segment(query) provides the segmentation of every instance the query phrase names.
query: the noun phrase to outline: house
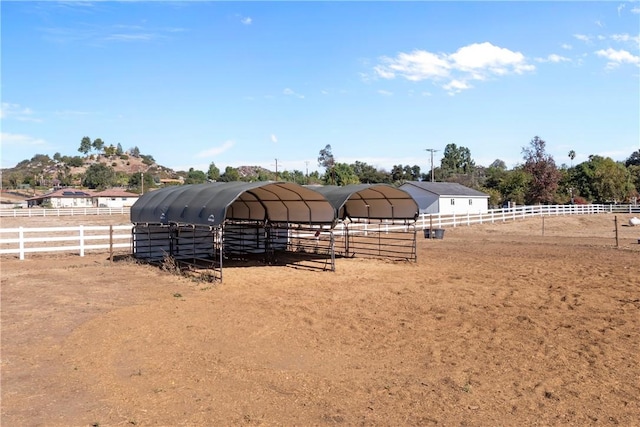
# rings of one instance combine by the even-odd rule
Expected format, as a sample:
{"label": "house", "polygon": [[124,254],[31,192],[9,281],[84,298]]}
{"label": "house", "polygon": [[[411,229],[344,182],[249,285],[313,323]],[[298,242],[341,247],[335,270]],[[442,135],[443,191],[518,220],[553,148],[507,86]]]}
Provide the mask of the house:
{"label": "house", "polygon": [[97,207],[119,208],[126,207],[130,207],[138,200],[139,196],[138,194],[128,192],[122,189],[114,188],[101,191],[93,194],[93,205]]}
{"label": "house", "polygon": [[55,208],[93,207],[93,194],[88,190],[79,190],[71,188],[62,188],[43,195],[33,197],[26,199],[28,207],[41,206],[45,206]]}
{"label": "house", "polygon": [[418,204],[420,214],[432,214],[436,213],[445,214],[456,214],[479,213],[488,211],[488,205],[489,195],[457,183],[414,181],[409,181],[399,187],[410,194]]}

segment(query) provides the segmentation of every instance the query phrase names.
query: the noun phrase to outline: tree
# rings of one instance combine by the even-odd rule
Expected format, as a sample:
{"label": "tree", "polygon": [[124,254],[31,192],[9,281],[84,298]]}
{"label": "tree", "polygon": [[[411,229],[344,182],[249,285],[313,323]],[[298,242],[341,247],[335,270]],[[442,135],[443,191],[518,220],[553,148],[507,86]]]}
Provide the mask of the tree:
{"label": "tree", "polygon": [[554,202],[555,195],[560,179],[560,174],[552,156],[545,152],[546,142],[536,135],[531,141],[529,147],[523,147],[522,151],[525,162],[522,169],[531,176],[531,178],[525,196],[525,203],[529,204],[550,203]]}
{"label": "tree", "polygon": [[640,166],[640,150],[637,150],[631,154],[629,158],[627,158],[625,162],[625,166],[628,167],[633,165]]}
{"label": "tree", "polygon": [[211,181],[219,181],[220,179],[220,171],[218,167],[216,166],[214,162],[211,162],[207,173],[207,178]]}
{"label": "tree", "polygon": [[134,147],[130,149],[130,152],[131,156],[135,157],[139,157],[140,155],[140,151],[138,147],[136,146],[134,146]]}
{"label": "tree", "polygon": [[105,144],[103,140],[99,138],[98,138],[93,141],[92,146],[97,152],[101,152],[103,149]]}
{"label": "tree", "polygon": [[58,152],[57,152],[53,155],[53,159],[59,162],[61,161],[62,157],[60,153]]}
{"label": "tree", "polygon": [[332,153],[332,149],[331,145],[327,144],[324,149],[320,149],[319,155],[317,159],[318,165],[325,168],[325,174],[330,176],[330,180],[325,179],[325,181],[330,181],[331,185],[335,185],[335,173],[334,169],[335,165],[335,159]]}
{"label": "tree", "polygon": [[87,155],[91,149],[92,148],[92,144],[91,139],[87,136],[86,136],[82,138],[80,146],[78,150],[80,152],[85,155]]}
{"label": "tree", "polygon": [[332,168],[333,172],[332,176],[325,174],[325,184],[329,184],[343,186],[352,184],[356,184],[360,183],[360,182],[357,176],[354,172],[350,165],[343,163],[335,163]]}
{"label": "tree", "polygon": [[507,168],[505,162],[501,160],[497,159],[486,169],[485,173],[485,177],[484,186],[488,189],[494,189],[499,190],[504,181],[508,174]]}
{"label": "tree", "polygon": [[71,186],[73,182],[73,176],[70,171],[70,167],[68,165],[64,165],[64,166],[62,170],[58,172],[58,177],[61,186],[66,187]]}
{"label": "tree", "polygon": [[588,161],[582,163],[576,166],[571,178],[571,182],[579,192],[579,195],[597,203],[616,202],[627,200],[635,190],[629,170],[621,163],[616,162],[611,159],[596,155],[590,155]]}
{"label": "tree", "polygon": [[110,145],[104,148],[104,152],[106,156],[114,156],[112,155],[116,154],[116,148],[112,145]]}
{"label": "tree", "polygon": [[240,181],[240,175],[237,169],[230,166],[227,166],[224,173],[220,176],[220,181],[225,182],[229,182]]}
{"label": "tree", "polygon": [[[627,167],[627,169],[630,175],[631,179],[631,184],[634,186],[636,193],[640,193],[640,164],[636,165],[632,164]],[[636,198],[638,197],[636,194]]]}
{"label": "tree", "polygon": [[207,181],[207,177],[205,173],[204,172],[199,170],[195,170],[194,168],[190,168],[188,172],[187,176],[184,182],[186,184],[197,184],[204,183]]}
{"label": "tree", "polygon": [[452,143],[446,146],[443,155],[441,162],[442,173],[447,177],[456,174],[468,174],[472,172],[475,164],[471,157],[470,150],[464,146],[458,147]]}
{"label": "tree", "polygon": [[94,163],[86,170],[82,184],[91,189],[99,189],[101,190],[113,186],[115,182],[116,176],[114,169],[102,163]]}
{"label": "tree", "polygon": [[506,176],[503,179],[500,186],[500,191],[504,198],[502,202],[512,202],[518,204],[525,204],[525,196],[531,179],[531,175],[525,172],[522,167],[519,167],[507,172]]}
{"label": "tree", "polygon": [[121,145],[119,142],[116,147],[116,151],[115,154],[119,156],[121,156],[123,154],[123,150]]}
{"label": "tree", "polygon": [[73,167],[82,167],[84,163],[83,157],[79,156],[72,156],[74,157],[69,157],[67,158],[63,157],[63,159],[68,166]]}
{"label": "tree", "polygon": [[388,183],[391,181],[390,174],[382,170],[377,169],[374,167],[364,162],[356,161],[355,163],[350,165],[355,174],[357,175],[360,182],[365,183]]}
{"label": "tree", "polygon": [[140,193],[144,190],[146,193],[146,190],[155,186],[155,181],[154,183],[153,176],[149,173],[145,173],[137,172],[128,176],[128,188],[136,191]]}

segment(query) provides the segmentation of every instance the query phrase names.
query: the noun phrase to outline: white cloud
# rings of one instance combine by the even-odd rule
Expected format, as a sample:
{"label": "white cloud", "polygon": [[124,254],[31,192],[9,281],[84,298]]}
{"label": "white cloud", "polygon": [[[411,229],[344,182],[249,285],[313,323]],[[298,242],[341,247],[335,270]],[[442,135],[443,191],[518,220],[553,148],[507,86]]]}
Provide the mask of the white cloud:
{"label": "white cloud", "polygon": [[245,25],[251,25],[252,23],[252,18],[250,17],[245,17],[241,19],[241,23]]}
{"label": "white cloud", "polygon": [[591,41],[591,36],[586,35],[582,34],[575,34],[573,35],[575,39],[588,43]]}
{"label": "white cloud", "polygon": [[636,46],[640,46],[640,36],[632,36],[628,34],[624,33],[622,34],[613,34],[609,36],[611,39],[617,42],[624,43],[632,43],[636,45]]}
{"label": "white cloud", "polygon": [[392,96],[393,94],[393,92],[385,90],[378,90],[377,93],[384,96]]}
{"label": "white cloud", "polygon": [[419,81],[439,77],[444,77],[448,75],[451,66],[447,59],[441,55],[431,53],[426,51],[415,50],[410,53],[401,53],[395,58],[382,57],[382,65],[374,66],[374,70],[379,77],[387,79],[391,79],[399,75],[411,81]]}
{"label": "white cloud", "polygon": [[600,20],[596,20],[595,23],[595,25],[601,28],[605,26],[604,25]]}
{"label": "white cloud", "polygon": [[289,88],[285,88],[283,91],[283,94],[289,96],[293,96],[302,99],[304,98],[304,95],[296,93],[296,92]]}
{"label": "white cloud", "polygon": [[561,45],[561,48],[566,50],[570,50],[572,49],[572,45],[564,43],[564,44]]}
{"label": "white cloud", "polygon": [[473,87],[474,86],[469,85],[466,81],[460,80],[453,80],[443,86],[444,89],[447,90],[450,95],[461,92],[463,90],[469,89]]}
{"label": "white cloud", "polygon": [[636,7],[638,6],[634,7],[630,10],[631,13],[636,14],[640,14],[640,7]]}
{"label": "white cloud", "polygon": [[618,16],[620,16],[622,12],[626,5],[624,4],[619,4],[617,8]]}
{"label": "white cloud", "polygon": [[275,143],[279,142],[278,141],[278,140],[275,134],[271,134],[271,138],[270,136],[272,142]]}
{"label": "white cloud", "polygon": [[203,158],[216,156],[221,154],[229,150],[235,145],[235,141],[229,140],[224,142],[221,146],[216,147],[206,150],[200,152],[195,155],[196,158]]}
{"label": "white cloud", "polygon": [[393,79],[397,77],[416,82],[426,80],[437,82],[447,91],[456,93],[474,87],[467,82],[475,80],[486,80],[493,77],[511,74],[520,74],[535,70],[534,66],[527,63],[526,59],[522,53],[499,47],[487,42],[471,44],[463,47],[451,54],[436,53],[420,50],[415,50],[409,53],[400,53],[394,58],[382,57],[379,64],[373,68],[376,77],[384,79]]}
{"label": "white cloud", "polygon": [[536,61],[541,62],[550,62],[554,63],[565,62],[571,62],[571,59],[560,55],[555,54],[551,54],[544,58],[536,58]]}
{"label": "white cloud", "polygon": [[487,42],[479,44],[478,43],[463,47],[448,57],[453,61],[454,67],[464,71],[478,71],[482,74],[490,73],[488,74],[504,75],[513,72],[520,74],[527,71],[532,71],[535,67],[527,64],[523,54],[519,52],[514,52],[508,49],[495,46]]}
{"label": "white cloud", "polygon": [[22,105],[3,102],[0,109],[0,119],[4,120],[9,119],[20,121],[35,122],[40,122],[43,120],[33,117],[34,112],[30,108],[26,107],[20,106]]}
{"label": "white cloud", "polygon": [[631,64],[640,65],[640,56],[636,56],[625,50],[617,50],[610,48],[604,50],[599,50],[595,52],[596,55],[605,58],[609,60],[607,64],[607,69],[612,69],[616,68],[622,64],[626,63]]}
{"label": "white cloud", "polygon": [[1,132],[0,135],[0,141],[2,146],[15,145],[26,146],[24,145],[33,146],[42,146],[47,145],[46,141],[40,138],[35,138],[31,136],[22,134],[17,134]]}

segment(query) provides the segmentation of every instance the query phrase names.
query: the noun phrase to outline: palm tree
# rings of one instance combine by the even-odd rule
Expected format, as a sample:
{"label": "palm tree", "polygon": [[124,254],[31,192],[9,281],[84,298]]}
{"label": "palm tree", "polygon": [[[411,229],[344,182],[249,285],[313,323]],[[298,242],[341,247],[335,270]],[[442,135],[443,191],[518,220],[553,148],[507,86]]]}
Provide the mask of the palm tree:
{"label": "palm tree", "polygon": [[568,154],[569,159],[570,157],[571,163],[571,168],[573,165],[573,160],[574,160],[576,156],[576,152],[574,150],[570,150]]}

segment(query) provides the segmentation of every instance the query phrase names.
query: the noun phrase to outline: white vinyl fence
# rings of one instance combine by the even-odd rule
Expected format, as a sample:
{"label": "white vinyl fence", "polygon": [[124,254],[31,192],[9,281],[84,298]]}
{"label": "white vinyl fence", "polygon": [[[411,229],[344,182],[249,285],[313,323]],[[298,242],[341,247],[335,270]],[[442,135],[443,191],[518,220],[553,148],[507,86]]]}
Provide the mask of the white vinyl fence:
{"label": "white vinyl fence", "polygon": [[[64,251],[77,253],[82,257],[88,250],[107,252],[111,252],[115,249],[127,249],[130,253],[132,246],[132,224],[112,226],[87,226],[32,228],[24,227],[0,229],[0,255],[17,254],[23,260],[26,253]],[[424,214],[419,216],[415,224],[417,229],[453,227],[476,224],[502,222],[539,216],[601,214],[605,213],[640,214],[640,206],[634,205],[540,205],[538,206],[522,206],[513,208],[492,210],[482,213],[456,215]],[[348,228],[340,223],[334,232],[339,235],[347,231],[352,233],[384,232],[401,230],[409,231],[410,225],[402,224],[357,222],[348,224]],[[123,208],[128,212],[128,208]]]}
{"label": "white vinyl fence", "polygon": [[81,225],[73,227],[45,227],[33,228],[21,227],[0,229],[0,254],[17,254],[21,260],[25,259],[25,253],[50,252],[56,252],[61,251],[78,253],[80,256],[84,256],[86,251],[96,251],[112,253],[116,249],[126,249],[127,253],[131,252],[132,225],[102,226],[85,226]]}
{"label": "white vinyl fence", "polygon": [[0,217],[43,217],[66,216],[106,215],[130,214],[130,207],[121,207],[117,208],[101,207],[71,208],[46,208],[34,207],[32,208],[0,208]]}

